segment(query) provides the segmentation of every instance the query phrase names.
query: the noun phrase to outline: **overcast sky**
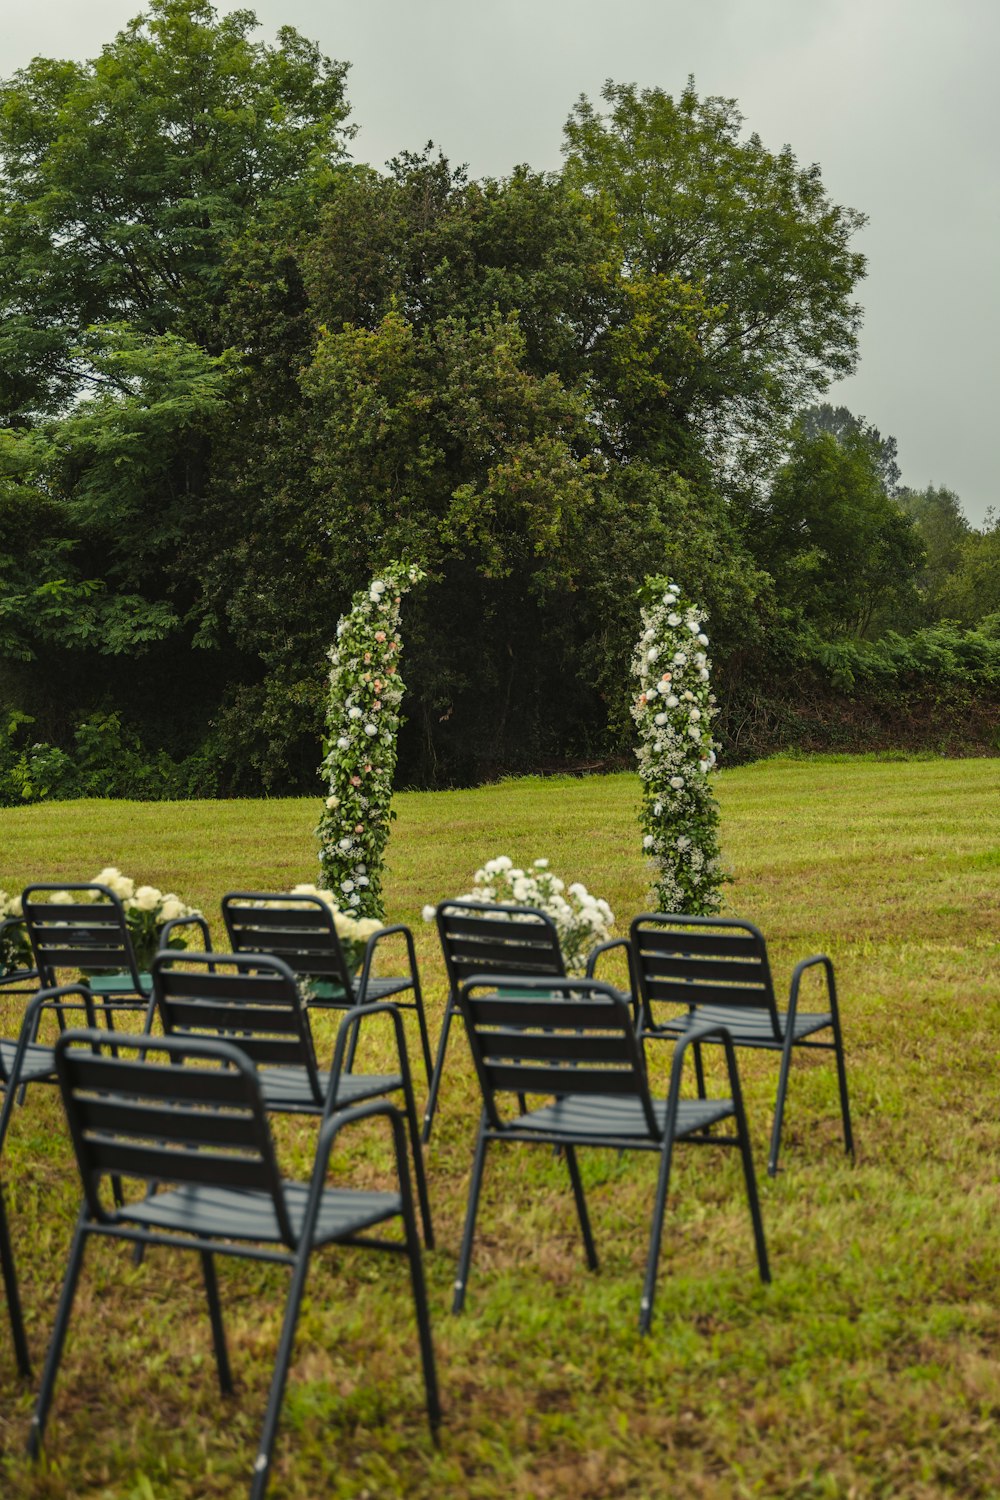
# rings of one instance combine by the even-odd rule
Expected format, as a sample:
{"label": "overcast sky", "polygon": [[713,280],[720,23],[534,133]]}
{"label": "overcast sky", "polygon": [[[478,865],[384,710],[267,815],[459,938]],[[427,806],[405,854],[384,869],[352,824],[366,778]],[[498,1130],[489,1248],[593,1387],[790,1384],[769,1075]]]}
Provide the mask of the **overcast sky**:
{"label": "overcast sky", "polygon": [[[402,148],[419,149],[430,139],[475,175],[503,175],[521,161],[541,170],[559,167],[562,124],[580,93],[596,98],[606,77],[676,93],[693,73],[699,93],[736,97],[748,123],[773,150],[788,142],[802,164],[818,162],[833,200],[863,210],[871,220],[857,241],[870,263],[860,294],[866,312],[858,374],[832,388],[829,399],[848,406],[897,438],[904,482],[919,488],[931,483],[953,488],[976,525],[1000,498],[995,476],[998,352],[1000,348],[1000,201],[996,163],[1000,115],[1000,4],[995,0],[616,0],[320,0],[250,0],[269,41],[280,24],[292,24],[352,68],[348,80],[358,158],[379,165]],[[35,55],[91,57],[142,7],[141,0],[39,0],[14,12],[14,0],[0,0],[0,72],[5,78]]]}

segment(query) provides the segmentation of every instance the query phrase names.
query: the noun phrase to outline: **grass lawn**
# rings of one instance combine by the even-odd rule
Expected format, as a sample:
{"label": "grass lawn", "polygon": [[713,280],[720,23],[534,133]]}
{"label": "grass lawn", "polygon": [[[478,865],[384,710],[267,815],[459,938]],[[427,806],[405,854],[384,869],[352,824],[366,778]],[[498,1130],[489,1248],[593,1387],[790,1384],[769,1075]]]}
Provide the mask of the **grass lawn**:
{"label": "grass lawn", "polygon": [[[488,1169],[465,1315],[448,1314],[478,1108],[465,1042],[456,1031],[428,1162],[439,1249],[425,1257],[445,1415],[439,1448],[428,1440],[406,1268],[393,1258],[340,1250],[316,1257],[276,1449],[272,1494],[291,1497],[553,1497],[997,1497],[1000,1479],[1000,761],[775,760],[720,775],[724,853],[735,873],[728,908],[764,927],[780,990],[797,958],[826,949],[837,964],[858,1155],[854,1166],[842,1154],[833,1059],[796,1057],[779,1178],[763,1174],[778,1064],[773,1054],[740,1054],[775,1282],[759,1285],[736,1157],[677,1148],[652,1336],[636,1333],[656,1162],[599,1151],[580,1157],[602,1269],[587,1273],[564,1163],[542,1148],[497,1150]],[[92,1245],[81,1283],[41,1465],[32,1472],[21,1458],[35,1386],[16,1377],[4,1309],[0,1308],[0,1494],[5,1496],[208,1497],[246,1493],[280,1321],[288,1273],[237,1261],[219,1263],[237,1396],[219,1397],[197,1258],[152,1250],[138,1269],[123,1245]],[[635,818],[636,778],[522,780],[465,792],[400,795],[387,886],[390,919],[414,924],[434,1039],[444,999],[443,969],[420,906],[467,888],[476,865],[498,852],[523,861],[539,856],[611,903],[622,931],[648,898]],[[218,898],[233,887],[281,888],[316,877],[313,800],[165,804],[71,803],[0,811],[0,886],[14,892],[30,879],[87,879],[108,862],[202,907],[219,933]],[[46,1346],[79,1196],[55,1093],[36,1087],[13,1120],[2,1165],[36,1374]],[[369,1186],[388,1183],[388,1154],[380,1134],[345,1135],[338,1170]],[[288,1169],[305,1174],[313,1128],[284,1120],[275,1131]],[[379,1065],[380,1043],[370,1037],[365,1065]]]}

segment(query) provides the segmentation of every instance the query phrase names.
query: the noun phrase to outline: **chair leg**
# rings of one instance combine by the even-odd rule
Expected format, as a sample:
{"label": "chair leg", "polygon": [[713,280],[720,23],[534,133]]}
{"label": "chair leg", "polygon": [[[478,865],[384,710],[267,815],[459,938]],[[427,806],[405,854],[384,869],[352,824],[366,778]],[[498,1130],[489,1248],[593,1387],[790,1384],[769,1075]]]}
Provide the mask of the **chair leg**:
{"label": "chair leg", "polygon": [[588,1267],[592,1271],[599,1270],[599,1262],[593,1238],[574,1146],[567,1145],[564,1149],[584,1242]]}
{"label": "chair leg", "polygon": [[227,1396],[233,1393],[233,1381],[228,1356],[225,1333],[213,1256],[210,1252],[204,1250],[201,1254],[202,1269],[208,1303],[220,1389]]}
{"label": "chair leg", "polygon": [[845,1152],[854,1159],[855,1151],[848,1096],[848,1090],[843,1042],[839,1019],[839,1015],[835,1011],[833,1015],[834,1047],[836,1060],[842,1117]]}
{"label": "chair leg", "polygon": [[485,1121],[481,1125],[475,1153],[470,1184],[469,1199],[458,1268],[454,1285],[452,1312],[457,1315],[463,1310],[467,1279],[470,1266],[476,1216],[483,1175],[487,1143],[484,1127]]}
{"label": "chair leg", "polygon": [[2,1193],[0,1188],[0,1269],[2,1273],[16,1359],[19,1373],[26,1376],[31,1374],[31,1366],[17,1282],[13,1251]]}
{"label": "chair leg", "polygon": [[656,1286],[658,1264],[671,1167],[673,1143],[672,1124],[663,1145],[653,1217],[644,1286],[640,1309],[640,1332],[644,1335],[649,1332]]}
{"label": "chair leg", "polygon": [[432,1434],[436,1434],[441,1420],[441,1411],[426,1289],[418,1234],[409,1191],[404,1191],[402,1198],[406,1244],[417,1323],[428,1416]]}
{"label": "chair leg", "polygon": [[793,1042],[793,1036],[790,1030],[786,1035],[783,1048],[768,1162],[768,1174],[773,1177],[777,1175],[783,1117],[788,1083]]}
{"label": "chair leg", "polygon": [[349,1074],[353,1072],[353,1067],[360,1036],[360,1016],[353,1025],[350,1038],[348,1045],[344,1067],[344,1071]]}
{"label": "chair leg", "polygon": [[75,1233],[49,1348],[47,1354],[40,1388],[28,1436],[27,1451],[32,1460],[38,1457],[54,1389],[56,1377],[67,1330],[75,1292],[81,1270],[86,1237],[86,1230],[82,1214]]}
{"label": "chair leg", "polygon": [[702,1050],[700,1042],[695,1042],[693,1047],[698,1098],[704,1101],[707,1097]]}
{"label": "chair leg", "polygon": [[443,1070],[448,1037],[455,1007],[450,995],[444,1015],[435,1063],[431,1074],[428,1097],[425,1111],[421,1138],[424,1145],[429,1142],[433,1119],[436,1108]]}
{"label": "chair leg", "polygon": [[419,979],[414,976],[414,997],[413,1007],[416,1011],[420,1036],[425,1069],[425,1075],[430,1086],[432,1074],[432,1065],[430,1043],[424,1008],[422,992]]}
{"label": "chair leg", "polygon": [[434,1249],[434,1238],[429,1197],[412,1085],[408,1071],[404,1075],[404,1088],[405,1110],[413,1160],[414,1173],[426,1248]]}
{"label": "chair leg", "polygon": [[285,1386],[293,1348],[298,1319],[308,1271],[309,1245],[304,1241],[300,1246],[294,1266],[264,1420],[258,1447],[250,1493],[251,1500],[262,1500],[266,1490]]}
{"label": "chair leg", "polygon": [[749,1132],[741,1094],[737,1086],[732,1090],[737,1131],[743,1167],[748,1202],[752,1223],[760,1280],[768,1284],[771,1279]]}

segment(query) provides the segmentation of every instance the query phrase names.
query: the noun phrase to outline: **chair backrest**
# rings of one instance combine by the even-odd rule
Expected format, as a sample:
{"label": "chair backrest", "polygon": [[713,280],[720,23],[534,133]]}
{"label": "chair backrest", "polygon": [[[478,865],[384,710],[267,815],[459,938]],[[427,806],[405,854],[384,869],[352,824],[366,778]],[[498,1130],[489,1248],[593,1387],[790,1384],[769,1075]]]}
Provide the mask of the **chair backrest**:
{"label": "chair backrest", "polygon": [[439,903],[436,910],[436,920],[452,996],[456,998],[462,982],[476,975],[565,977],[566,970],[555,925],[546,914],[535,908],[446,900]]}
{"label": "chair backrest", "polygon": [[[110,1224],[120,1215],[101,1198],[101,1182],[111,1176],[167,1186],[195,1186],[265,1193],[272,1198],[279,1235],[288,1246],[295,1245],[268,1123],[254,1066],[239,1048],[228,1042],[127,1035],[90,1028],[65,1032],[55,1044],[56,1067],[90,1216]],[[150,1060],[158,1052],[165,1060]]]}
{"label": "chair backrest", "polygon": [[258,1066],[289,1066],[302,1069],[309,1081],[315,1104],[320,1107],[324,1098],[319,1078],[311,1029],[293,972],[285,962],[269,954],[191,954],[163,949],[154,958],[151,970],[154,1004],[166,1036],[208,1038],[234,1036],[241,1051]]}
{"label": "chair backrest", "polygon": [[644,1024],[652,1023],[651,1006],[656,1003],[723,1008],[756,1009],[768,1013],[776,1040],[782,1039],[765,940],[759,928],[748,922],[720,918],[646,913],[635,918],[630,927],[630,940],[638,979]]}
{"label": "chair backrest", "polygon": [[576,1095],[631,1097],[641,1101],[651,1136],[660,1136],[649,1093],[642,1051],[633,1027],[631,1008],[626,998],[606,983],[592,979],[525,977],[506,981],[500,992],[490,982],[466,981],[459,990],[458,1002],[463,1015],[489,1121],[495,1130],[503,1128],[496,1101],[497,1094],[565,1096]]}
{"label": "chair backrest", "polygon": [[226,894],[222,901],[222,912],[233,953],[251,952],[272,954],[282,959],[297,974],[304,977],[330,980],[344,988],[349,1001],[353,1000],[353,983],[329,906],[320,898],[305,894],[250,892],[239,891]]}
{"label": "chair backrest", "polygon": [[[80,883],[65,885],[42,883],[28,886],[22,894],[22,910],[37,967],[44,987],[58,985],[57,970],[71,969],[88,974],[123,972],[130,977],[137,995],[144,993],[122,902],[108,887],[97,883]],[[58,892],[70,895],[70,902],[52,902],[51,895]]]}

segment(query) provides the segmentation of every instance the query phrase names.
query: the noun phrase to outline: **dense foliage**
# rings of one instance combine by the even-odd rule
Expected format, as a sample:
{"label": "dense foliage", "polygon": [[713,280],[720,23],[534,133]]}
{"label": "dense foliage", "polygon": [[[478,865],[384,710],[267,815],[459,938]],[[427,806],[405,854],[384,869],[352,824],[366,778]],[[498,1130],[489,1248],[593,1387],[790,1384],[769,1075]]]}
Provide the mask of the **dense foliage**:
{"label": "dense foliage", "polygon": [[[829,200],[818,171],[746,134],[734,101],[608,84],[601,102],[579,101],[566,126],[564,170],[473,181],[429,148],[376,169],[350,161],[346,69],[287,26],[272,45],[256,41],[250,11],[217,15],[209,0],[155,0],[89,64],[36,59],[0,87],[0,803],[81,794],[164,796],[315,789],[331,623],[393,558],[412,557],[428,574],[407,625],[409,695],[399,773],[410,784],[468,783],[505,770],[598,764],[630,752],[628,657],[636,630],[635,587],[645,575],[667,573],[712,617],[722,745],[741,755],[795,740],[801,680],[811,702],[828,646],[953,623],[993,639],[1000,605],[1000,531],[970,529],[949,491],[899,492],[895,446],[861,418],[815,402],[856,360],[862,258],[851,247],[862,216]],[[777,662],[807,658],[819,667],[778,673]]]}

